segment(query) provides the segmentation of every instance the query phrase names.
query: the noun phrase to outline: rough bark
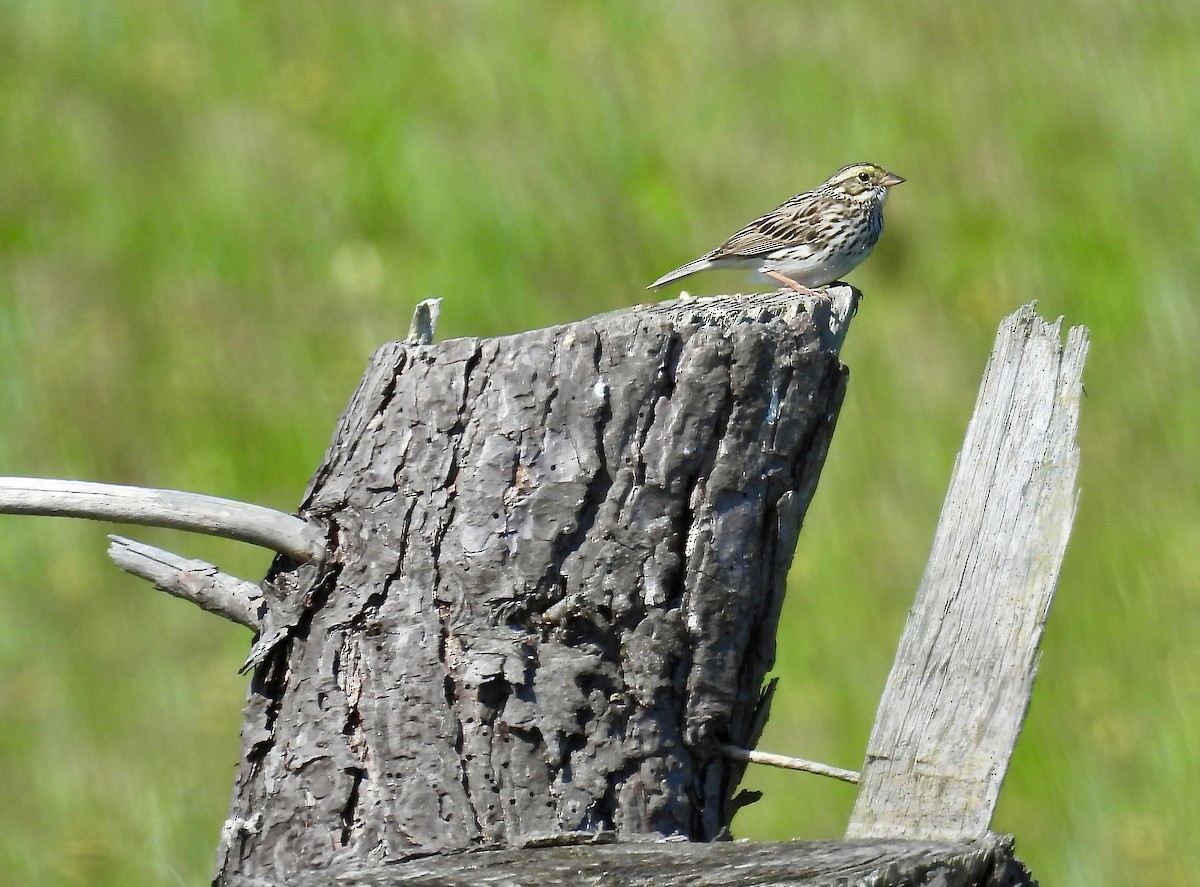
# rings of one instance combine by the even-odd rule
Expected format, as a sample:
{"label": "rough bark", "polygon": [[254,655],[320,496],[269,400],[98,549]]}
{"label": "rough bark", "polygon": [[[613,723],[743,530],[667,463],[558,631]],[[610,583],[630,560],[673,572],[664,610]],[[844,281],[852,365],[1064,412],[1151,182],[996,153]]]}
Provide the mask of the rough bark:
{"label": "rough bark", "polygon": [[956,840],[978,837],[987,831],[1031,697],[1040,643],[1074,516],[1079,455],[1076,439],[1087,334],[1085,327],[1072,327],[1063,345],[1060,324],[1044,322],[1029,304],[1002,322],[944,505],[927,568],[905,628],[868,745],[859,792],[848,837]]}
{"label": "rough bark", "polygon": [[499,339],[458,339],[435,345],[392,343],[377,351],[308,493],[300,515],[328,527],[330,550],[322,562],[299,565],[280,559],[264,586],[267,614],[247,666],[254,667],[243,733],[243,754],[219,856],[216,883],[299,883],[301,873],[369,865],[571,831],[714,839],[727,825],[743,766],[716,753],[719,743],[745,744],[761,723],[760,685],[774,658],[774,635],[789,563],[825,454],[847,377],[836,356],[857,295],[841,286],[832,301],[781,295],[673,301]]}

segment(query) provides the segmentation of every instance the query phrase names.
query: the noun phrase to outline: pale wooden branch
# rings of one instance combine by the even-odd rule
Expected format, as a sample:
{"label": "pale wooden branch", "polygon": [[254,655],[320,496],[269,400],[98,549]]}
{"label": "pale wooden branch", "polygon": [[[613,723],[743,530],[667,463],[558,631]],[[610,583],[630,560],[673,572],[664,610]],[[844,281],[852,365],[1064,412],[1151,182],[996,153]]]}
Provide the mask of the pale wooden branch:
{"label": "pale wooden branch", "polygon": [[780,768],[807,772],[828,777],[854,784],[859,782],[861,776],[858,772],[800,758],[742,748],[729,744],[720,744],[717,749],[723,754],[735,760]]}
{"label": "pale wooden branch", "polygon": [[848,837],[955,840],[985,835],[1031,697],[1040,641],[1075,512],[1078,453],[1076,435],[1087,335],[1084,327],[1071,328],[1063,347],[1059,322],[1048,324],[1028,304],[1002,322],[940,518],[930,559],[902,638],[869,742],[860,791],[848,831]]}
{"label": "pale wooden branch", "polygon": [[195,493],[68,480],[22,477],[0,477],[0,513],[71,517],[171,528],[218,536],[265,547],[302,562],[320,559],[325,549],[324,535],[316,525],[297,517],[256,505]]}
{"label": "pale wooden branch", "polygon": [[263,595],[258,585],[219,571],[215,566],[200,560],[186,559],[167,551],[116,535],[110,535],[109,556],[119,568],[154,583],[157,588],[177,597],[191,601],[201,608],[257,631],[260,627]]}

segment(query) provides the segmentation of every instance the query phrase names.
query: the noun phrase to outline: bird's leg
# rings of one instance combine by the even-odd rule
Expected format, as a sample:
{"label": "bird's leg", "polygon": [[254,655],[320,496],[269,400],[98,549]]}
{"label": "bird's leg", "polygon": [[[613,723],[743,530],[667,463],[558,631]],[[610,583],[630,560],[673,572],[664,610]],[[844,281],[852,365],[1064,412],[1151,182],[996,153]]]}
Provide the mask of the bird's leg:
{"label": "bird's leg", "polygon": [[786,287],[791,289],[803,295],[818,296],[825,294],[822,291],[809,288],[804,286],[780,273],[770,270],[763,270],[763,274],[781,283]]}

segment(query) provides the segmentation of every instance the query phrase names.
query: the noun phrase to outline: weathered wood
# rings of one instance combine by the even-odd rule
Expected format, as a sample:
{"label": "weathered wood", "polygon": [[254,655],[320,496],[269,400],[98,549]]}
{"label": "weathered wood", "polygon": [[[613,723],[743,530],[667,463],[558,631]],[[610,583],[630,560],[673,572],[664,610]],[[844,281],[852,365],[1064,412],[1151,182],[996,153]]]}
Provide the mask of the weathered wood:
{"label": "weathered wood", "polygon": [[267,617],[249,663],[256,664],[243,731],[243,757],[221,848],[216,883],[295,882],[305,871],[373,864],[575,830],[713,838],[727,825],[742,764],[723,757],[719,744],[745,745],[761,723],[760,687],[774,657],[774,633],[796,536],[818,478],[847,377],[836,356],[857,296],[849,287],[837,287],[832,300],[784,295],[683,299],[494,340],[459,339],[428,347],[396,342],[377,351],[306,497],[301,514],[328,526],[332,547],[322,566],[269,576]]}
{"label": "weathered wood", "polygon": [[1030,304],[1002,322],[935,534],[931,556],[889,677],[868,746],[860,790],[847,836],[953,841],[985,834],[1031,697],[1040,642],[1074,515],[1079,454],[1075,440],[1088,334],[1083,326],[1070,329],[1064,348],[1059,323],[1041,321]]}
{"label": "weathered wood", "polygon": [[82,518],[183,530],[222,537],[266,547],[301,562],[319,558],[326,546],[321,528],[297,517],[260,506],[197,493],[68,480],[22,477],[0,477],[0,513]]}
{"label": "weathered wood", "polygon": [[852,884],[858,887],[907,887],[924,884],[933,887],[1037,887],[1022,864],[1013,857],[1011,839],[993,835],[981,841],[960,843],[927,843],[900,841],[866,841],[758,843],[744,842],[691,843],[654,841],[599,843],[594,840],[575,846],[538,846],[535,840],[518,849],[473,851],[422,857],[397,865],[302,873],[284,882],[253,878],[235,880],[237,887],[327,887],[645,887],[649,885],[688,885],[692,887],[829,887]]}
{"label": "weathered wood", "polygon": [[261,609],[264,604],[262,592],[259,586],[220,571],[214,566],[201,560],[187,559],[166,551],[116,535],[110,535],[109,557],[121,569],[154,583],[158,589],[196,604],[205,610],[257,631],[261,623]]}

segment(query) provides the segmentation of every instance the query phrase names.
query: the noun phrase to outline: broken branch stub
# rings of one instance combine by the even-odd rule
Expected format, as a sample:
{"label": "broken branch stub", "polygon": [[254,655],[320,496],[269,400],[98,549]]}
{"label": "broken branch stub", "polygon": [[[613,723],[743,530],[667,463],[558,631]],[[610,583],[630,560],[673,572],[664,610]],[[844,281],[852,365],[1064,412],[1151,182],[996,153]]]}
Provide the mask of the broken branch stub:
{"label": "broken branch stub", "polygon": [[283,878],[308,869],[336,870],[572,830],[714,838],[727,823],[741,765],[720,754],[721,743],[744,744],[754,729],[762,679],[773,662],[775,629],[796,538],[821,468],[847,378],[836,354],[858,294],[839,286],[832,301],[778,294],[667,302],[498,339],[457,339],[436,345],[390,344],[376,352],[308,492],[302,515],[328,526],[331,548],[323,562],[272,575],[263,586],[268,605],[243,731],[243,755],[220,853],[216,884]]}

